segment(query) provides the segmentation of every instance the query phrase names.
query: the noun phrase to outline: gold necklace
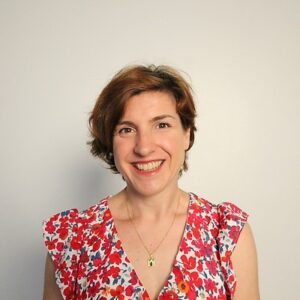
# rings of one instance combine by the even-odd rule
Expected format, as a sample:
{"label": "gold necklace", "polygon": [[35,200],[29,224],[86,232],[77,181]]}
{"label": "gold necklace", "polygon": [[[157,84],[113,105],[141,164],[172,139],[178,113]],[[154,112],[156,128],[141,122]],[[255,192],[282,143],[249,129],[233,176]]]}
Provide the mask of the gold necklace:
{"label": "gold necklace", "polygon": [[180,197],[179,196],[177,203],[177,205],[173,220],[172,221],[165,234],[161,240],[158,244],[151,252],[145,244],[136,227],[132,217],[129,211],[128,199],[127,201],[126,199],[126,206],[129,219],[132,224],[135,231],[141,243],[146,251],[148,255],[147,263],[148,267],[152,267],[155,266],[155,259],[153,255],[158,249],[166,238],[172,227],[175,221],[178,210],[180,199]]}

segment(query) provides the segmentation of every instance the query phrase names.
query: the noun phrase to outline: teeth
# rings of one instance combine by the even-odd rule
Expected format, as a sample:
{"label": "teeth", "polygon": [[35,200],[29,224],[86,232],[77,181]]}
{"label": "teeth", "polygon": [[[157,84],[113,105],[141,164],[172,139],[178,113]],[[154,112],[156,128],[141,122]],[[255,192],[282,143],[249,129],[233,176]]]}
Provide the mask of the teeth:
{"label": "teeth", "polygon": [[139,170],[148,171],[152,171],[156,169],[161,165],[162,161],[154,161],[156,162],[152,162],[144,164],[136,164],[136,166]]}

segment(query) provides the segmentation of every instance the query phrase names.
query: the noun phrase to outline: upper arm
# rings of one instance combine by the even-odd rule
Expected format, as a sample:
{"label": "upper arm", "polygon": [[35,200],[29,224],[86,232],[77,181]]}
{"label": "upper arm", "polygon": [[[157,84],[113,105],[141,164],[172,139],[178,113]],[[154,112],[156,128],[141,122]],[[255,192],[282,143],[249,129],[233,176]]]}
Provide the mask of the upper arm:
{"label": "upper arm", "polygon": [[247,222],[241,232],[235,248],[231,256],[233,267],[236,275],[237,281],[236,289],[235,291],[234,300],[259,300],[258,273],[257,260],[257,256],[255,243],[250,226]]}
{"label": "upper arm", "polygon": [[63,300],[63,298],[55,280],[55,267],[53,262],[49,254],[47,254],[45,268],[44,286],[43,299],[44,300]]}

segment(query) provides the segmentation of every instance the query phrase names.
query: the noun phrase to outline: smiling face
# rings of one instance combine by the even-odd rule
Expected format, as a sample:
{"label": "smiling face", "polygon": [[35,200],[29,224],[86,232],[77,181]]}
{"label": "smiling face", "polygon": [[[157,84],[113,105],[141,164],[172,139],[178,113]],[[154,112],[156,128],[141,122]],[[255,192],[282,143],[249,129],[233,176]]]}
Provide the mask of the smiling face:
{"label": "smiling face", "polygon": [[115,165],[126,181],[128,190],[132,192],[145,196],[155,195],[167,189],[177,188],[178,175],[184,161],[185,153],[189,146],[189,130],[184,130],[181,123],[179,116],[176,111],[176,107],[175,98],[166,92],[154,91],[142,93],[132,97],[128,101],[123,115],[116,127],[113,139],[113,148]]}

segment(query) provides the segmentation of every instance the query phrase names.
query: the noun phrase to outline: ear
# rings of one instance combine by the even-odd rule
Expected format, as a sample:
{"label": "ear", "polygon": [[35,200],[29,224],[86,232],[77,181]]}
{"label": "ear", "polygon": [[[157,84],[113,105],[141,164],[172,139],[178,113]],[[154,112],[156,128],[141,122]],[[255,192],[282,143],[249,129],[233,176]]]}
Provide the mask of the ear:
{"label": "ear", "polygon": [[190,145],[190,128],[189,128],[185,130],[184,131],[184,150],[187,151]]}

